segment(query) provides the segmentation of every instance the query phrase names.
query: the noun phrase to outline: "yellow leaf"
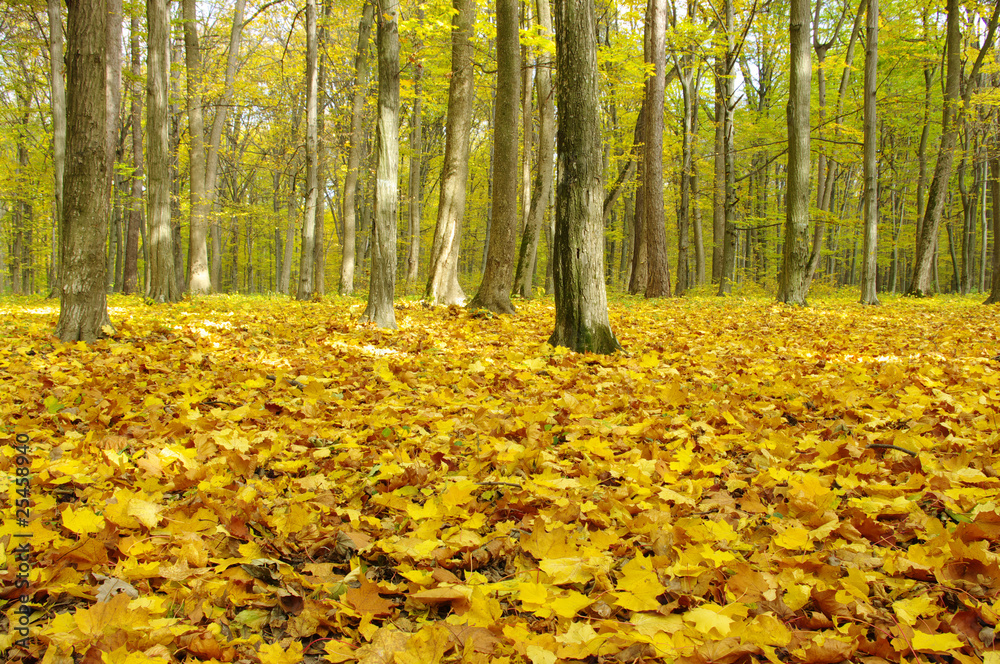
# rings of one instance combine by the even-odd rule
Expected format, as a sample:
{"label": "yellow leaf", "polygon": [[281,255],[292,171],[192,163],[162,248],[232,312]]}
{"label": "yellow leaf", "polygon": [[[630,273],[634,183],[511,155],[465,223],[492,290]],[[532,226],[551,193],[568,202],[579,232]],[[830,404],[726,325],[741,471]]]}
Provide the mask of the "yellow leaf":
{"label": "yellow leaf", "polygon": [[638,611],[656,610],[660,605],[657,597],[665,591],[665,587],[661,584],[656,574],[652,569],[651,561],[640,554],[621,567],[624,574],[617,584],[615,604],[629,610]]}
{"label": "yellow leaf", "polygon": [[303,659],[303,649],[301,643],[293,640],[289,645],[283,645],[282,643],[262,644],[258,653],[261,664],[299,664]]}
{"label": "yellow leaf", "polygon": [[919,596],[894,602],[892,605],[893,610],[901,623],[912,626],[916,624],[917,619],[922,616],[936,614],[940,609],[936,598],[931,595],[925,594]]}
{"label": "yellow leaf", "polygon": [[965,645],[958,636],[951,632],[934,634],[930,634],[915,629],[911,642],[914,650],[925,652],[946,652],[952,649],[957,649],[961,648]]}
{"label": "yellow leaf", "polygon": [[561,617],[568,618],[572,618],[576,616],[578,612],[593,603],[591,599],[579,592],[571,590],[566,594],[549,603],[554,612]]}
{"label": "yellow leaf", "polygon": [[91,509],[84,507],[74,511],[71,506],[67,505],[62,514],[63,525],[69,530],[77,534],[83,535],[98,532],[104,528],[105,522],[104,517],[98,515]]}
{"label": "yellow leaf", "polygon": [[526,653],[532,664],[555,664],[558,658],[555,653],[539,646],[533,645],[529,645],[526,649]]}
{"label": "yellow leaf", "polygon": [[518,590],[520,599],[522,604],[526,609],[530,610],[534,607],[540,607],[546,604],[548,596],[547,588],[545,584],[531,582],[529,581],[523,581],[518,583]]}
{"label": "yellow leaf", "polygon": [[162,506],[154,503],[136,498],[133,498],[130,502],[127,509],[127,514],[137,519],[148,528],[152,529],[157,525],[160,519],[160,512],[163,508]]}
{"label": "yellow leaf", "polygon": [[711,604],[707,604],[691,610],[683,616],[686,621],[693,623],[698,632],[707,636],[715,629],[715,636],[721,637],[725,637],[730,631],[733,620],[729,617],[721,614],[722,608],[716,605]]}
{"label": "yellow leaf", "polygon": [[809,531],[804,528],[799,526],[789,528],[772,539],[773,542],[779,547],[790,550],[799,550],[812,549],[812,537]]}

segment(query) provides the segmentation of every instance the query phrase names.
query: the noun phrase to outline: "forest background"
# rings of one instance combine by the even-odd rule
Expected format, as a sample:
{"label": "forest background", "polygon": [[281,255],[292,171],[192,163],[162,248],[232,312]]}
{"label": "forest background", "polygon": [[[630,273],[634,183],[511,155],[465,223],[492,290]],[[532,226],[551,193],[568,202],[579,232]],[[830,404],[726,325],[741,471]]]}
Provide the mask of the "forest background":
{"label": "forest background", "polygon": [[[172,248],[177,292],[294,292],[298,283],[307,199],[307,59],[305,10],[292,2],[236,4],[202,2],[188,8],[195,20],[184,20],[180,2],[171,4],[169,118]],[[665,226],[673,293],[726,291],[734,283],[772,294],[777,288],[785,210],[789,47],[787,2],[671,3],[667,8],[663,147]],[[0,24],[4,123],[0,127],[0,292],[50,292],[56,283],[59,161],[58,79],[59,3],[9,2]],[[879,7],[877,285],[879,292],[912,292],[918,240],[941,139],[946,63],[946,16],[940,3],[883,2]],[[370,16],[359,3],[329,3],[317,9],[319,193],[317,204],[315,293],[352,291],[368,284],[375,177],[375,92],[379,75]],[[865,4],[819,1],[811,6],[812,73],[808,283],[831,287],[859,284],[863,243],[862,104]],[[428,294],[445,150],[454,8],[444,1],[400,5],[400,132],[398,279],[403,293]],[[997,140],[996,49],[980,55],[992,6],[973,2],[960,6],[962,112],[957,114],[955,167],[945,174],[942,220],[931,241],[930,292],[988,291],[996,270],[989,249],[996,209],[988,190]],[[645,64],[646,6],[642,3],[597,4],[597,31],[605,189],[604,262],[608,288],[644,292],[647,228],[643,229],[640,114],[652,65]],[[113,81],[109,142],[115,161],[107,252],[107,286],[115,291],[149,293],[149,232],[143,206],[147,192],[143,158],[146,87],[146,7],[128,2],[121,13],[122,31],[108,30],[120,58]],[[542,172],[555,166],[538,148],[555,46],[534,2],[520,4],[520,89],[518,97],[517,235],[525,245],[539,226],[538,258],[519,270],[518,291],[551,290],[552,187],[540,190]],[[494,7],[472,9],[474,87],[467,127],[469,150],[465,208],[454,234],[460,246],[455,270],[465,292],[472,292],[484,272],[492,219],[497,51]],[[207,274],[191,284],[191,232],[203,218],[208,229],[193,242],[204,247]],[[537,222],[530,215],[532,196],[545,196]]]}

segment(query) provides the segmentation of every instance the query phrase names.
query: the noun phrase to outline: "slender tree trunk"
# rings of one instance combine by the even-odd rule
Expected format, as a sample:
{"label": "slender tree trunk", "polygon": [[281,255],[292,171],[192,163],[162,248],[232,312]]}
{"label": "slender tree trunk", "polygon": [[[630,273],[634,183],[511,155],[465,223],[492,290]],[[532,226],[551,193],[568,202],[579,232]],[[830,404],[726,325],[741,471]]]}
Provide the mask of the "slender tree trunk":
{"label": "slender tree trunk", "polygon": [[306,0],[306,38],[307,46],[306,69],[306,180],[305,186],[306,194],[302,229],[298,285],[296,299],[307,300],[313,296],[314,286],[313,274],[315,254],[315,237],[318,188],[318,88],[317,67],[318,61],[316,0]]}
{"label": "slender tree trunk", "polygon": [[293,172],[289,177],[289,190],[287,194],[287,210],[284,249],[284,255],[282,263],[281,281],[278,288],[282,294],[290,295],[292,267],[294,256],[295,235],[297,210],[295,195],[296,187],[296,178]]}
{"label": "slender tree trunk", "polygon": [[647,109],[644,133],[644,180],[645,184],[644,209],[644,226],[647,242],[648,279],[645,290],[645,297],[670,297],[671,287],[667,250],[663,193],[663,109],[665,93],[666,67],[665,54],[666,0],[648,0],[647,17],[647,28],[650,32],[650,59],[654,67],[654,76],[647,81]]}
{"label": "slender tree trunk", "polygon": [[995,304],[1000,303],[1000,154],[1000,138],[994,136],[994,155],[990,160],[990,180],[989,184],[992,198],[992,218],[993,240],[992,263],[992,275],[991,292],[984,304]]}
{"label": "slender tree trunk", "polygon": [[332,0],[323,0],[323,10],[324,18],[318,29],[318,87],[319,93],[317,101],[318,106],[317,169],[317,193],[314,253],[314,294],[319,297],[325,296],[326,249],[325,212],[327,181],[326,165],[327,161],[325,141],[325,120],[327,103],[326,84],[326,59],[324,55],[329,37],[328,27],[332,16]]}
{"label": "slender tree trunk", "polygon": [[[725,295],[730,292],[735,276],[736,250],[736,228],[735,209],[736,205],[734,127],[733,117],[735,109],[735,36],[733,0],[725,0],[725,20],[726,50],[723,70],[722,89],[722,105],[720,110],[722,121],[722,177],[724,184],[721,192],[723,196],[723,219],[721,243],[721,266],[718,295]],[[720,238],[716,234],[715,242],[719,244]],[[717,170],[716,177],[721,176]]]}
{"label": "slender tree trunk", "polygon": [[363,6],[362,16],[359,23],[357,54],[355,60],[355,86],[352,109],[352,126],[347,171],[344,184],[342,217],[344,225],[344,236],[339,291],[341,295],[353,294],[354,282],[356,247],[356,201],[358,185],[358,179],[364,135],[364,101],[367,93],[369,71],[368,60],[368,51],[375,6],[366,0]]}
{"label": "slender tree trunk", "polygon": [[689,271],[689,247],[691,178],[693,169],[692,148],[693,134],[694,94],[693,90],[694,72],[689,62],[682,67],[681,80],[683,101],[682,132],[682,148],[680,182],[680,201],[678,213],[678,261],[676,295],[680,296],[684,294],[691,282]]}
{"label": "slender tree trunk", "polygon": [[140,227],[143,222],[142,194],[144,177],[141,117],[142,107],[141,101],[142,89],[140,45],[139,40],[139,15],[135,9],[131,18],[130,28],[131,74],[132,78],[131,91],[131,111],[133,168],[131,179],[131,198],[126,243],[123,288],[125,294],[135,293],[138,289],[138,264]]}
{"label": "slender tree trunk", "polygon": [[360,319],[374,323],[381,328],[397,328],[393,306],[396,269],[399,147],[398,143],[399,83],[398,0],[383,0],[377,22],[378,61],[379,81],[377,130],[378,160],[376,168],[375,211],[373,230],[371,275],[367,308]]}
{"label": "slender tree trunk", "polygon": [[69,0],[68,5],[67,46],[67,164],[65,176],[65,223],[63,227],[60,311],[55,334],[64,342],[83,340],[89,343],[104,335],[102,328],[110,324],[104,287],[105,267],[104,240],[107,228],[108,182],[110,171],[107,148],[106,64],[108,11],[105,3],[98,0]]}
{"label": "slender tree trunk", "polygon": [[63,187],[65,167],[66,135],[66,97],[64,75],[63,30],[61,18],[61,4],[59,0],[47,0],[47,9],[49,24],[49,56],[51,87],[53,146],[54,198],[54,236],[55,240],[52,244],[52,256],[51,260],[55,277],[50,285],[54,288],[49,297],[55,296],[59,289],[58,281],[60,273],[59,263],[61,259],[58,239],[61,235],[63,220]]}
{"label": "slender tree trunk", "polygon": [[878,39],[878,0],[868,0],[866,26],[866,52],[864,82],[864,237],[863,246],[861,303],[867,305],[879,305],[876,286],[877,255],[878,203],[878,169],[876,160],[877,128],[876,106]]}
{"label": "slender tree trunk", "polygon": [[[422,118],[422,87],[423,65],[418,61],[414,66],[413,82],[414,88],[414,97],[410,127],[410,146],[408,196],[408,232],[409,240],[405,289],[408,294],[411,287],[416,284],[419,274],[419,268],[421,236],[422,177],[423,143]],[[422,23],[424,17],[423,6],[417,8],[417,20]],[[423,46],[418,37],[417,49]]]}
{"label": "slender tree trunk", "polygon": [[[513,292],[525,298],[531,298],[540,232],[551,195],[554,160],[555,126],[555,113],[551,78],[552,56],[544,50],[537,56],[537,72],[535,78],[535,85],[539,109],[538,113],[539,119],[537,171],[532,188],[530,209],[522,238],[515,277]],[[549,0],[536,0],[536,13],[538,22],[544,34],[552,35],[552,21]]]}
{"label": "slender tree trunk", "polygon": [[469,308],[485,308],[498,313],[512,314],[516,311],[510,301],[518,223],[517,212],[518,178],[518,110],[520,82],[520,55],[517,0],[497,0],[497,92],[495,96],[494,169],[492,207],[492,223],[484,276],[477,293],[469,303]]}
{"label": "slender tree trunk", "polygon": [[465,295],[458,281],[459,238],[465,207],[472,113],[474,100],[474,78],[472,37],[474,28],[476,7],[473,0],[455,0],[452,28],[452,67],[449,94],[445,152],[442,170],[437,218],[431,251],[428,281],[424,298],[434,304],[465,304]]}
{"label": "slender tree trunk", "polygon": [[158,302],[170,302],[178,300],[180,296],[175,269],[174,240],[171,225],[171,216],[168,119],[168,73],[170,68],[169,53],[169,18],[166,0],[147,0],[147,154],[147,223],[149,231],[149,247],[150,277],[148,290],[150,298]]}
{"label": "slender tree trunk", "polygon": [[[725,222],[726,181],[725,174],[725,114],[730,102],[729,97],[727,54],[716,55],[715,71],[715,109],[713,202],[712,283],[722,283]],[[724,30],[720,24],[719,31]]]}
{"label": "slender tree trunk", "polygon": [[781,271],[779,278],[778,301],[801,306],[806,306],[806,280],[809,254],[808,228],[810,168],[809,137],[810,87],[811,72],[809,34],[809,0],[791,0],[790,29],[790,90],[787,114],[788,134],[788,169],[786,203],[786,217]]}
{"label": "slender tree trunk", "polygon": [[558,138],[559,164],[553,258],[556,314],[555,327],[548,343],[581,352],[610,353],[620,349],[609,322],[603,273],[603,180],[600,131],[598,77],[596,57],[594,8],[592,0],[557,0],[555,5],[557,93],[559,103]]}

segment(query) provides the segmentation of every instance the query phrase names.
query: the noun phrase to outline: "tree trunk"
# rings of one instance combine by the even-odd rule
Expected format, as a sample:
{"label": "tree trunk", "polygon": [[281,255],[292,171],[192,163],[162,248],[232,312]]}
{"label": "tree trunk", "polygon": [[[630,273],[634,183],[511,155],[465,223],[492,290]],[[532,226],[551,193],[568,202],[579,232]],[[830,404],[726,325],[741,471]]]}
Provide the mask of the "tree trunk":
{"label": "tree trunk", "polygon": [[[284,253],[279,291],[286,295],[290,295],[291,278],[294,255],[296,216],[297,207],[295,198],[296,184],[295,174],[291,173],[289,177],[289,190],[287,194],[287,208]],[[292,123],[297,126],[298,122]]]}
{"label": "tree trunk", "polygon": [[942,116],[942,131],[936,166],[928,193],[927,202],[916,243],[913,276],[906,294],[913,296],[923,296],[930,293],[936,240],[947,193],[947,187],[951,172],[960,121],[960,100],[967,106],[972,92],[972,88],[985,55],[991,48],[1000,12],[1000,5],[996,6],[989,22],[988,32],[982,48],[969,75],[969,83],[963,95],[961,88],[961,60],[960,3],[956,0],[947,0],[947,61],[945,95]]}
{"label": "tree trunk", "polygon": [[64,75],[63,30],[61,18],[61,3],[57,0],[47,0],[47,9],[49,24],[49,55],[51,91],[53,146],[54,198],[54,217],[55,239],[52,248],[52,262],[54,279],[52,297],[58,292],[59,264],[61,258],[58,239],[61,235],[63,220],[63,193],[65,165],[66,135],[66,97]]}
{"label": "tree trunk", "polygon": [[306,0],[306,39],[307,45],[306,68],[306,193],[300,252],[300,265],[296,300],[307,300],[312,297],[314,289],[313,272],[314,268],[315,236],[318,189],[318,106],[317,102],[318,90],[317,67],[318,61],[316,0]]}
{"label": "tree trunk", "polygon": [[142,110],[141,97],[143,93],[141,82],[141,61],[139,35],[139,13],[134,9],[130,25],[130,42],[131,60],[130,64],[132,80],[131,91],[131,111],[133,168],[131,179],[131,195],[130,208],[126,238],[125,259],[123,279],[123,293],[128,294],[138,292],[138,264],[140,227],[143,222],[142,197],[144,172],[143,159],[141,115]]}
{"label": "tree trunk", "polygon": [[364,102],[367,90],[369,73],[368,58],[368,51],[375,6],[366,0],[363,6],[362,16],[359,24],[357,54],[355,60],[355,86],[352,109],[352,125],[347,171],[344,184],[342,217],[344,226],[344,235],[339,290],[341,295],[353,294],[354,282],[356,247],[356,202],[358,179],[364,135]]}
{"label": "tree trunk", "polygon": [[682,296],[691,284],[689,268],[689,246],[691,181],[693,168],[692,145],[693,140],[694,90],[694,71],[689,61],[682,66],[681,81],[683,102],[681,171],[680,176],[680,201],[678,213],[678,261],[676,291],[677,296]]}
{"label": "tree trunk", "polygon": [[[995,304],[1000,303],[1000,157],[995,154],[990,161],[990,168],[991,174],[989,183],[992,200],[992,219],[993,239],[991,292],[984,304]],[[994,136],[994,150],[1000,149],[1000,139]]]}
{"label": "tree trunk", "polygon": [[[522,237],[515,277],[513,292],[525,298],[532,297],[533,280],[536,268],[538,243],[551,192],[554,161],[555,123],[555,113],[551,78],[552,56],[546,50],[538,53],[535,85],[539,110],[538,153],[537,170],[532,189],[530,208]],[[536,0],[536,16],[544,35],[552,36],[552,21],[549,0]]]}
{"label": "tree trunk", "polygon": [[595,39],[594,9],[592,0],[557,0],[555,8],[558,115],[558,149],[559,161],[553,263],[556,314],[555,327],[548,343],[581,352],[610,353],[620,349],[609,323],[603,271],[603,180],[599,109],[599,97]]}
{"label": "tree trunk", "polygon": [[147,153],[147,224],[149,231],[150,284],[148,289],[150,298],[158,302],[170,302],[178,300],[180,296],[175,269],[174,240],[171,225],[171,209],[169,155],[168,115],[169,19],[166,0],[147,0],[147,7]]}
{"label": "tree trunk", "polygon": [[[735,175],[734,119],[735,103],[733,99],[735,95],[735,64],[734,13],[733,0],[725,0],[725,22],[726,50],[722,72],[721,118],[722,130],[721,154],[722,172],[718,171],[719,164],[718,157],[716,163],[716,178],[722,177],[722,189],[716,182],[716,194],[722,194],[722,238],[715,236],[716,246],[721,241],[719,284],[718,295],[725,295],[730,292],[735,276],[736,250],[736,227],[735,210],[736,206]],[[716,206],[720,205],[717,198]]]}
{"label": "tree trunk", "polygon": [[396,269],[399,146],[398,139],[399,85],[398,0],[384,0],[380,7],[377,26],[379,86],[378,97],[376,186],[375,191],[371,275],[367,307],[360,320],[373,322],[380,328],[397,329],[393,306]]}
{"label": "tree trunk", "polygon": [[877,133],[876,100],[877,78],[878,0],[868,0],[867,5],[866,32],[866,52],[864,80],[864,233],[862,267],[862,284],[861,303],[867,305],[879,305],[876,284],[877,254],[878,204],[878,168],[876,160]]}
{"label": "tree trunk", "polygon": [[[421,236],[422,180],[423,141],[422,122],[422,89],[423,63],[417,62],[414,66],[413,82],[414,88],[414,97],[411,118],[408,194],[408,231],[409,241],[405,287],[406,294],[415,285],[419,275],[419,268]],[[424,17],[423,6],[417,8],[417,20],[422,23]],[[418,39],[416,46],[419,50],[422,46],[422,42]]]}
{"label": "tree trunk", "polygon": [[510,300],[517,237],[518,157],[518,110],[520,82],[520,50],[517,0],[497,0],[497,57],[498,67],[494,119],[494,167],[491,232],[488,246],[485,273],[477,293],[469,303],[469,308],[486,308],[496,313],[513,314],[515,310]]}
{"label": "tree trunk", "polygon": [[786,203],[786,217],[781,271],[779,278],[778,301],[801,306],[806,306],[806,280],[809,256],[808,234],[810,170],[809,134],[810,90],[811,69],[809,35],[809,0],[792,0],[790,18],[790,88],[787,114],[788,134],[788,165]]}
{"label": "tree trunk", "polygon": [[69,0],[68,7],[67,42],[67,161],[64,204],[65,218],[62,242],[63,257],[61,281],[60,312],[55,334],[64,342],[83,340],[89,343],[104,335],[102,327],[109,324],[104,284],[105,272],[104,240],[107,230],[108,183],[111,166],[108,159],[107,144],[106,60],[108,11],[106,3],[99,0]]}
{"label": "tree trunk", "polygon": [[452,28],[452,68],[449,92],[445,153],[440,188],[438,211],[431,251],[428,281],[424,298],[434,304],[465,304],[465,295],[458,281],[459,238],[465,207],[472,113],[474,100],[474,80],[472,35],[474,28],[476,7],[473,0],[455,0]]}
{"label": "tree trunk", "polygon": [[666,238],[663,192],[663,113],[666,73],[665,52],[666,0],[648,0],[647,17],[647,29],[650,33],[650,60],[653,64],[654,74],[647,82],[646,93],[647,112],[645,116],[644,139],[644,179],[645,187],[643,224],[647,241],[648,272],[645,293],[646,297],[670,297],[671,288]]}

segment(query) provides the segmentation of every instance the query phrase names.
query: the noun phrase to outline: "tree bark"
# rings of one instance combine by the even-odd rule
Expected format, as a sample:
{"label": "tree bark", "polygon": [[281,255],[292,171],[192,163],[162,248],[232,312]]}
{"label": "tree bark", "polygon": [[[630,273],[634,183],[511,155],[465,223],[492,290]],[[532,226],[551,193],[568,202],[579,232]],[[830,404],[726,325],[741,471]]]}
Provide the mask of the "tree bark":
{"label": "tree bark", "polygon": [[306,0],[306,39],[307,45],[306,68],[306,194],[302,227],[299,276],[296,300],[307,300],[312,297],[314,289],[313,272],[314,268],[315,236],[318,189],[318,88],[317,69],[318,59],[317,36],[317,17],[316,0]]}
{"label": "tree bark", "polygon": [[[992,219],[993,239],[991,292],[984,304],[995,304],[1000,303],[1000,157],[996,152],[990,160],[990,180],[989,184],[992,200]],[[994,136],[994,150],[1000,151],[1000,139]]]}
{"label": "tree bark", "polygon": [[109,17],[106,3],[100,0],[69,0],[67,32],[67,164],[65,176],[65,223],[63,228],[60,312],[55,334],[64,342],[81,341],[91,342],[104,335],[102,327],[110,324],[106,302],[104,241],[107,230],[108,191],[111,168],[107,150],[107,28]]}
{"label": "tree bark", "polygon": [[476,6],[473,0],[452,0],[455,11],[452,24],[452,68],[449,92],[445,153],[440,188],[438,211],[431,251],[428,281],[424,298],[434,304],[465,304],[465,294],[458,282],[459,236],[465,208],[472,113],[474,100],[474,80],[472,35],[474,29]]}
{"label": "tree bark", "polygon": [[[514,283],[513,293],[525,298],[532,297],[533,280],[536,268],[538,246],[540,234],[551,193],[554,161],[555,127],[555,113],[551,78],[552,56],[548,51],[542,51],[537,58],[537,70],[535,78],[539,120],[537,172],[532,187],[530,208],[522,237]],[[536,0],[536,14],[544,35],[552,36],[552,21],[549,0]]]}
{"label": "tree bark", "polygon": [[[422,184],[423,137],[422,122],[422,89],[423,63],[418,61],[414,66],[413,82],[414,88],[414,98],[411,116],[410,131],[410,146],[408,196],[408,232],[409,240],[405,289],[407,293],[417,281],[419,274],[419,268],[421,236]],[[424,18],[423,7],[419,6],[417,10],[417,20],[422,23]],[[418,37],[417,48],[423,47]]]}
{"label": "tree bark", "polygon": [[150,298],[158,302],[172,302],[180,298],[174,259],[174,241],[171,222],[168,116],[169,20],[166,0],[147,0],[147,154],[147,222],[149,233],[150,284],[148,290]]}
{"label": "tree bark", "polygon": [[861,304],[870,305],[878,305],[876,277],[877,266],[878,192],[878,168],[876,160],[877,134],[876,97],[878,21],[878,0],[868,0],[866,16],[866,53],[864,79],[864,230],[861,288]]}
{"label": "tree bark", "polygon": [[788,135],[788,153],[785,233],[777,301],[802,306],[806,305],[806,280],[809,256],[808,232],[810,171],[809,134],[810,90],[811,69],[809,35],[809,0],[792,0],[790,16],[790,89],[787,113]]}
{"label": "tree bark", "polygon": [[352,106],[352,124],[347,171],[344,184],[342,216],[344,227],[344,233],[339,290],[341,295],[353,294],[354,282],[356,247],[356,200],[363,139],[364,100],[367,92],[369,71],[368,60],[368,51],[375,6],[366,0],[363,6],[362,16],[359,23],[357,54],[355,60],[355,87]]}
{"label": "tree bark", "polygon": [[492,223],[484,276],[477,293],[469,303],[469,308],[484,308],[500,314],[514,314],[515,310],[510,300],[517,232],[518,164],[518,111],[520,83],[520,54],[517,0],[497,0],[497,57],[498,67],[494,119],[494,172],[492,198]]}
{"label": "tree bark", "polygon": [[53,145],[54,203],[54,216],[55,240],[52,247],[52,257],[53,273],[56,277],[51,297],[58,293],[59,264],[61,257],[58,238],[60,238],[63,221],[63,196],[66,142],[66,98],[64,74],[63,29],[61,17],[61,4],[59,0],[47,0],[47,9],[49,24],[49,59],[50,69]]}
{"label": "tree bark", "polygon": [[396,269],[399,146],[398,141],[399,82],[398,0],[384,0],[380,7],[377,26],[379,84],[378,97],[376,186],[374,203],[375,215],[373,226],[371,275],[367,307],[360,320],[373,322],[380,328],[397,329],[393,306]]}
{"label": "tree bark", "polygon": [[654,74],[647,82],[646,93],[647,112],[645,116],[643,161],[644,165],[644,216],[643,225],[647,241],[648,272],[645,293],[645,297],[670,297],[671,287],[667,250],[663,193],[663,112],[665,92],[666,69],[665,54],[666,0],[648,0],[647,19],[647,29],[650,33],[650,60],[653,64]]}
{"label": "tree bark", "polygon": [[[735,277],[736,247],[735,210],[736,202],[735,181],[734,114],[735,78],[734,71],[735,64],[734,13],[733,0],[725,0],[725,27],[726,47],[721,72],[721,104],[717,110],[717,122],[721,122],[721,144],[717,146],[721,153],[716,158],[716,186],[715,215],[720,215],[718,208],[721,203],[721,224],[718,218],[714,219],[714,225],[721,225],[722,238],[717,232],[713,240],[719,253],[719,282],[718,296],[729,294]],[[716,266],[713,262],[713,275]],[[720,138],[717,132],[716,141]]]}
{"label": "tree bark", "polygon": [[599,98],[593,0],[557,0],[555,7],[557,84],[559,109],[557,142],[559,159],[553,263],[556,314],[555,327],[548,343],[581,352],[611,353],[621,348],[609,323],[603,271],[603,177],[599,111]]}
{"label": "tree bark", "polygon": [[996,6],[990,20],[987,36],[969,76],[970,82],[963,95],[961,88],[961,60],[960,3],[956,0],[947,0],[947,58],[945,96],[942,114],[942,132],[937,161],[928,193],[927,202],[916,243],[913,276],[906,295],[919,297],[930,294],[935,244],[947,194],[947,187],[951,173],[960,122],[960,101],[968,104],[974,81],[987,51],[991,48],[1000,12],[1000,5]]}

